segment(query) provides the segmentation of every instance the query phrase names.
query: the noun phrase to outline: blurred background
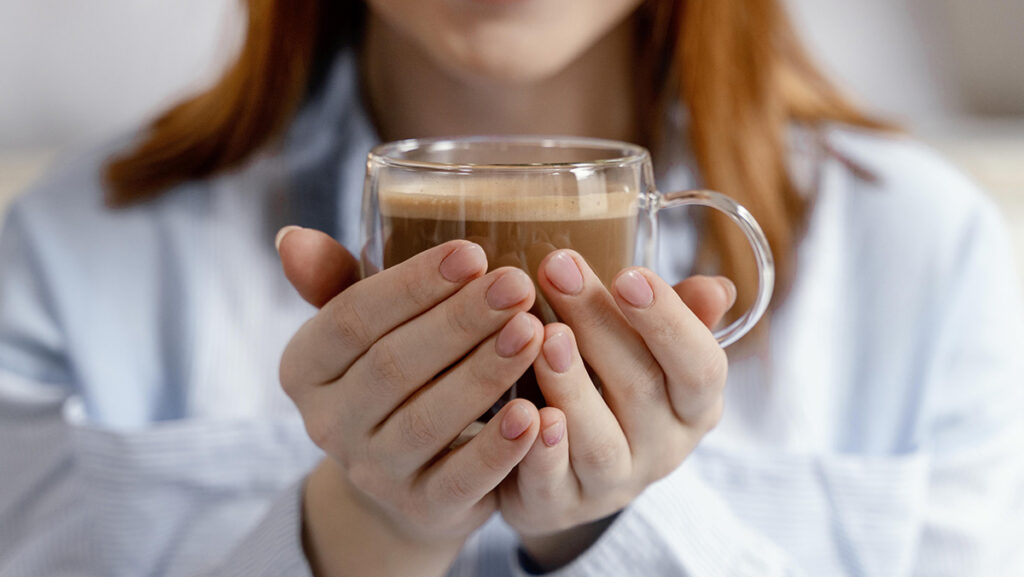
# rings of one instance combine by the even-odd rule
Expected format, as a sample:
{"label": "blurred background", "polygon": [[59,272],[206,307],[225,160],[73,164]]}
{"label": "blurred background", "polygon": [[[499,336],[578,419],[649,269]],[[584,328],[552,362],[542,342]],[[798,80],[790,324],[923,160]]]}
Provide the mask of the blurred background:
{"label": "blurred background", "polygon": [[[213,78],[232,55],[241,38],[239,0],[0,0],[0,212],[5,200],[31,182],[60,152],[90,144],[126,130]],[[994,195],[1014,227],[1019,264],[1024,265],[1024,32],[1024,0],[786,0],[794,19],[816,59],[842,87],[871,110],[906,127],[962,167]]]}

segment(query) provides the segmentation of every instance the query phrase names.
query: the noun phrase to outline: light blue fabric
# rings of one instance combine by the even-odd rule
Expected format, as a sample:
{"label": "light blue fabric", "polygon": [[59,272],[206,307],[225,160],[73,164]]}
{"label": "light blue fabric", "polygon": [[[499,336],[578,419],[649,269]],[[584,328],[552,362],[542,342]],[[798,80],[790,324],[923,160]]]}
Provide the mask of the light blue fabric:
{"label": "light blue fabric", "polygon": [[[323,90],[296,120],[284,143],[235,173],[180,187],[153,202],[116,213],[103,208],[98,172],[104,159],[125,142],[68,160],[11,208],[0,236],[0,577],[55,575],[153,576],[244,575],[309,575],[300,544],[301,479],[321,456],[277,382],[277,363],[286,341],[314,311],[300,300],[281,273],[272,240],[278,227],[290,223],[321,227],[355,249],[365,154],[376,138],[358,101],[351,58],[342,56]],[[798,256],[799,276],[770,327],[770,346],[731,360],[725,418],[681,468],[640,496],[589,551],[557,574],[564,576],[609,575],[769,576],[774,575],[952,576],[1024,574],[1024,401],[1020,368],[1022,311],[1005,228],[992,205],[968,182],[916,143],[833,128],[825,134],[830,153],[819,159],[812,217]],[[496,516],[470,539],[449,574],[455,576],[520,576],[514,533]],[[692,236],[674,219],[665,231],[662,267],[670,277],[683,275]],[[689,185],[682,159],[661,176],[665,188]],[[876,180],[858,179],[837,154],[868,168]]]}

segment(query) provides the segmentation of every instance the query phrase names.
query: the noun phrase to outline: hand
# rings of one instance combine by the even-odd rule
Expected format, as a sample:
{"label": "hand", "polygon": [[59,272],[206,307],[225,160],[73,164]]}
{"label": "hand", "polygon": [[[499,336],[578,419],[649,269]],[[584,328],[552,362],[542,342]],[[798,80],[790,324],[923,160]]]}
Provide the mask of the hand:
{"label": "hand", "polygon": [[[534,365],[538,383],[549,407],[541,409],[541,433],[525,459],[500,489],[502,515],[519,532],[525,551],[547,571],[569,562],[601,534],[608,516],[624,508],[649,485],[676,469],[720,418],[727,365],[725,354],[708,329],[734,302],[734,290],[728,280],[696,277],[680,285],[678,293],[649,270],[634,268],[619,273],[609,292],[579,255],[571,251],[557,251],[541,262],[539,284],[553,309],[566,324],[547,325],[541,354]],[[599,379],[602,391],[597,390],[583,363],[585,358]],[[679,295],[686,297],[692,308],[687,307]],[[692,311],[700,311],[706,323]]]}
{"label": "hand", "polygon": [[329,237],[315,231],[290,229],[280,238],[279,248],[285,272],[303,296],[322,309],[295,334],[284,354],[280,365],[282,386],[299,408],[312,440],[330,456],[309,478],[304,504],[307,553],[317,574],[443,574],[467,536],[491,515],[497,504],[495,488],[527,453],[538,433],[539,419],[535,406],[519,399],[507,405],[470,442],[449,451],[452,441],[492,405],[521,376],[539,354],[543,330],[539,321],[527,313],[535,298],[532,280],[518,269],[499,269],[484,275],[488,265],[482,249],[470,242],[456,241],[431,249],[401,264],[343,288],[354,278],[355,260]]}

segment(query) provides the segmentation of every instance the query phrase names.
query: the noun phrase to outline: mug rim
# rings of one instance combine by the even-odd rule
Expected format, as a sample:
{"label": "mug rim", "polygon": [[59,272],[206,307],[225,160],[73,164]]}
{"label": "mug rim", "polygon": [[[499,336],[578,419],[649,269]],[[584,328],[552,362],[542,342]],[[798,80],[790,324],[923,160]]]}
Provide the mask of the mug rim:
{"label": "mug rim", "polygon": [[[465,136],[404,139],[380,144],[370,150],[367,161],[385,166],[410,169],[460,173],[499,172],[539,172],[569,170],[597,170],[623,168],[633,165],[642,165],[650,161],[650,153],[642,146],[622,141],[585,137],[537,135],[483,135],[479,136]],[[414,150],[449,145],[453,148],[460,143],[503,143],[531,145],[541,148],[586,148],[616,152],[607,158],[576,162],[502,163],[450,163],[409,159],[396,157],[395,153],[406,153]]]}

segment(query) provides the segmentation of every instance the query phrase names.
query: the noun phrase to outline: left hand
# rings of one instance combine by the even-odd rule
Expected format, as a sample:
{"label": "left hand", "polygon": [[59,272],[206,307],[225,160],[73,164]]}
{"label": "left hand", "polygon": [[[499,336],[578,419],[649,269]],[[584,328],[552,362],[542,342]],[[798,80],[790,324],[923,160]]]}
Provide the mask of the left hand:
{"label": "left hand", "polygon": [[[551,253],[541,264],[538,283],[556,314],[567,323],[547,325],[542,352],[534,363],[537,380],[548,406],[541,410],[541,433],[526,457],[500,487],[501,511],[506,521],[520,534],[524,550],[547,571],[571,561],[602,533],[608,517],[624,508],[650,484],[674,471],[721,418],[727,367],[726,355],[709,330],[735,302],[735,290],[725,278],[694,277],[673,288],[649,270],[634,267],[620,272],[608,291],[580,255],[567,249]],[[601,391],[596,388],[583,363],[584,358],[600,381]]]}

